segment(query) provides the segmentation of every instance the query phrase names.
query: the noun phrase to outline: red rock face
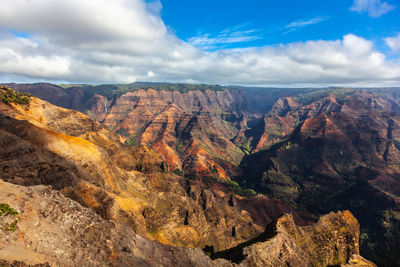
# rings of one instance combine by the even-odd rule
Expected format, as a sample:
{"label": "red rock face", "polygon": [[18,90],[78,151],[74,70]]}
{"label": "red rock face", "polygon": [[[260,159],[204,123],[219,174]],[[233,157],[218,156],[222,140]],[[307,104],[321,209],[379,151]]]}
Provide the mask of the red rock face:
{"label": "red rock face", "polygon": [[97,121],[101,121],[104,120],[104,117],[108,110],[108,103],[107,98],[101,95],[95,94],[91,99],[89,103],[90,110],[89,108],[88,113],[89,116]]}
{"label": "red rock face", "polygon": [[[51,84],[19,85],[13,84],[14,88],[32,93],[66,108],[72,108],[83,112],[120,134],[121,139],[133,145],[146,145],[153,148],[162,155],[170,170],[182,170],[190,176],[224,179],[229,179],[239,174],[238,166],[245,153],[250,153],[258,144],[245,145],[250,142],[254,144],[256,139],[247,132],[255,120],[259,120],[277,98],[286,93],[272,90],[270,94],[257,90],[249,92],[243,90],[191,90],[182,92],[175,90],[136,90],[122,94],[117,94],[110,96],[109,92],[119,86],[106,85],[97,87],[89,86],[78,86],[65,89]],[[282,100],[284,105],[290,108],[295,108],[296,102],[290,98]],[[54,97],[47,97],[49,88],[58,91]],[[286,129],[284,133],[290,131]]]}
{"label": "red rock face", "polygon": [[[118,98],[112,106],[107,111],[104,99],[96,95],[92,99],[93,104],[89,114],[126,138],[134,145],[146,145],[151,147],[161,154],[167,163],[170,170],[183,170],[190,175],[228,179],[238,173],[238,165],[244,154],[230,139],[234,138],[240,131],[232,125],[240,120],[235,110],[235,105],[244,99],[237,99],[241,96],[228,91],[191,91],[184,93],[172,91],[138,90],[140,91],[127,93]],[[226,121],[226,117],[232,117],[232,122]],[[246,128],[245,122],[241,124]]]}
{"label": "red rock face", "polygon": [[266,114],[264,116],[263,134],[261,135],[260,139],[256,141],[255,151],[263,150],[287,138],[301,122],[308,118],[312,118],[320,114],[334,112],[340,110],[340,106],[336,101],[335,96],[329,95],[307,105],[301,106],[296,97],[284,97],[279,99],[272,107],[270,111]]}
{"label": "red rock face", "polygon": [[[288,112],[281,112],[277,106],[264,118],[265,130],[258,143],[257,150],[268,147],[280,141],[286,141],[276,149],[282,156],[287,154],[291,151],[297,151],[288,159],[294,164],[302,155],[295,155],[301,151],[297,148],[315,150],[317,154],[312,156],[314,160],[310,163],[314,172],[336,175],[335,167],[341,159],[346,166],[352,162],[358,166],[369,166],[392,174],[399,173],[399,152],[398,141],[400,137],[400,116],[390,112],[390,105],[387,100],[364,92],[361,92],[352,97],[348,97],[339,105],[334,96],[329,96],[307,105]],[[274,116],[270,114],[273,112],[280,115]]]}
{"label": "red rock face", "polygon": [[[339,100],[331,95],[286,113],[275,110],[277,115],[267,115],[265,121],[265,130],[259,142],[265,142],[266,149],[252,155],[242,162],[243,172],[249,174],[244,178],[247,184],[257,184],[256,189],[310,210],[322,212],[334,209],[349,209],[356,214],[365,232],[370,238],[362,243],[362,253],[373,255],[375,260],[384,264],[391,261],[397,261],[388,252],[399,247],[397,242],[398,234],[394,229],[400,223],[397,215],[400,211],[399,198],[400,175],[399,164],[400,116],[392,110],[395,100],[366,92],[360,92],[343,97]],[[288,133],[278,134],[283,129],[288,129]],[[292,125],[283,122],[293,121]],[[376,246],[374,250],[370,249],[372,245]],[[273,130],[275,135],[271,138]]]}

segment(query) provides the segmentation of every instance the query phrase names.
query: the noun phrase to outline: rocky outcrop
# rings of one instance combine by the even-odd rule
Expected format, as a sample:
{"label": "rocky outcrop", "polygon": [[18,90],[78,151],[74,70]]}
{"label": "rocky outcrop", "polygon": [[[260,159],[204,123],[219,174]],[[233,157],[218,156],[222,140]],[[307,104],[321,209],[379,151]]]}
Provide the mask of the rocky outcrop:
{"label": "rocky outcrop", "polygon": [[285,215],[267,225],[265,232],[256,238],[231,249],[214,254],[211,258],[223,258],[228,259],[242,266],[338,266],[358,262],[362,266],[377,266],[359,256],[359,224],[352,214],[348,211],[343,212],[331,213],[321,217],[316,224],[303,227],[296,226],[291,215]]}
{"label": "rocky outcrop", "polygon": [[[349,211],[331,213],[321,217],[315,225],[298,228],[295,224],[293,218],[289,215],[284,216],[267,226],[267,230],[263,235],[270,238],[264,242],[260,242],[247,247],[243,249],[243,254],[247,256],[242,262],[242,266],[281,266],[285,264],[292,266],[335,266],[348,263],[351,258],[359,256],[359,225],[357,221]],[[272,231],[277,234],[273,237],[267,233]],[[372,262],[365,266],[375,266]]]}

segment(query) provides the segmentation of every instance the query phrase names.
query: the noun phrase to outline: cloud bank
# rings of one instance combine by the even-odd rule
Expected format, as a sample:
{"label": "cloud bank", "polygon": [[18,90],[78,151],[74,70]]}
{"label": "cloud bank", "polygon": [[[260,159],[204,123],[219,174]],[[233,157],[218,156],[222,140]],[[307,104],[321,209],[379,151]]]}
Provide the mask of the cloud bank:
{"label": "cloud bank", "polygon": [[[383,54],[375,50],[372,42],[352,34],[345,35],[342,39],[329,41],[311,41],[272,46],[237,49],[223,49],[208,51],[181,40],[169,31],[159,15],[161,6],[159,2],[149,5],[140,0],[14,0],[2,0],[0,12],[0,81],[19,80],[41,80],[94,83],[127,83],[137,81],[162,81],[274,86],[331,85],[400,85],[400,61],[388,61]],[[242,38],[253,34],[244,32],[238,33],[226,32],[225,41],[235,37]],[[209,37],[206,43],[221,41]]]}

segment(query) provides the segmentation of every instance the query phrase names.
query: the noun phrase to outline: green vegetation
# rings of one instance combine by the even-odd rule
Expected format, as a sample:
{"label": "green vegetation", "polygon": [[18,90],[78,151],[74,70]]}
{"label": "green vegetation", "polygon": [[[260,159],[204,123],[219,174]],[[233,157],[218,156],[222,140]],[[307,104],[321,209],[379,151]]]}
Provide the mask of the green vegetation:
{"label": "green vegetation", "polygon": [[[236,132],[237,130],[232,124],[232,123],[225,120],[222,120],[222,121],[232,132]],[[222,114],[222,111],[219,113]]]}
{"label": "green vegetation", "polygon": [[387,209],[382,211],[377,211],[375,221],[373,225],[368,225],[367,227],[361,228],[360,243],[360,250],[364,255],[368,255],[368,259],[372,260],[380,265],[377,266],[400,266],[400,254],[397,252],[400,245],[400,212],[393,210]]}
{"label": "green vegetation", "polygon": [[250,154],[252,150],[251,144],[251,140],[250,139],[246,139],[243,143],[241,149],[242,147],[242,151],[246,154],[244,155],[250,155]]}
{"label": "green vegetation", "polygon": [[8,105],[10,105],[12,103],[25,105],[29,105],[30,101],[31,101],[30,97],[31,95],[27,93],[21,93],[9,88],[2,86],[0,86],[0,100],[4,103]]}
{"label": "green vegetation", "polygon": [[175,170],[171,171],[179,176],[183,176],[181,177],[185,176],[185,174],[183,170],[177,169],[173,169]]}
{"label": "green vegetation", "polygon": [[124,128],[121,128],[117,130],[115,130],[116,125],[114,126],[112,126],[109,128],[113,130],[111,131],[115,131],[118,134],[125,137],[130,137],[131,135],[128,129]]}
{"label": "green vegetation", "polygon": [[257,192],[252,189],[246,188],[242,188],[239,184],[238,182],[230,180],[220,179],[216,179],[218,182],[223,184],[231,186],[233,190],[235,193],[244,197],[249,197],[255,195],[257,195]]}
{"label": "green vegetation", "polygon": [[130,135],[129,131],[126,129],[121,129],[116,132],[122,136],[129,137],[125,142],[127,144],[131,146],[137,146],[139,145],[138,141],[138,137],[143,133],[143,129],[139,129],[132,135]]}
{"label": "green vegetation", "polygon": [[350,95],[356,91],[358,89],[350,88],[324,88],[320,89],[299,89],[299,93],[300,93],[297,97],[301,105],[306,105],[311,103],[319,99],[331,94],[336,96],[340,100],[344,97],[348,95]]}
{"label": "green vegetation", "polygon": [[175,146],[177,146],[175,148],[178,153],[182,152],[184,145],[183,143],[179,142],[177,142]]}
{"label": "green vegetation", "polygon": [[0,216],[15,216],[19,214],[16,210],[10,207],[9,204],[5,203],[0,203]]}
{"label": "green vegetation", "polygon": [[[12,218],[14,218],[19,214],[16,210],[10,207],[9,204],[5,203],[0,203],[0,217],[1,221]],[[11,223],[7,222],[0,228],[4,231],[16,232],[18,220],[14,219],[13,220]]]}
{"label": "green vegetation", "polygon": [[136,134],[130,137],[130,138],[126,140],[126,143],[131,146],[135,146],[137,141],[137,138],[138,134]]}
{"label": "green vegetation", "polygon": [[120,96],[128,92],[132,92],[137,91],[142,89],[145,90],[152,89],[156,90],[173,91],[185,92],[197,90],[204,91],[208,90],[215,91],[221,91],[228,88],[217,85],[195,84],[173,83],[161,83],[139,82],[128,84],[111,84],[95,85],[73,84],[69,85],[63,84],[59,84],[60,88],[64,89],[66,91],[70,91],[79,88],[83,93],[83,97],[82,101],[85,102],[89,100],[94,94],[98,94],[103,96],[110,100],[115,100]]}
{"label": "green vegetation", "polygon": [[190,180],[196,180],[199,178],[195,177],[197,176],[191,173],[186,173],[185,172],[184,177]]}
{"label": "green vegetation", "polygon": [[287,150],[291,148],[291,143],[292,142],[288,141],[285,147],[286,151]]}
{"label": "green vegetation", "polygon": [[196,84],[173,83],[144,83],[138,82],[136,83],[135,83],[124,86],[125,88],[130,90],[137,89],[153,89],[158,90],[173,91],[186,92],[196,90],[204,91],[208,90],[215,91],[221,91],[227,88],[218,85]]}
{"label": "green vegetation", "polygon": [[291,176],[285,174],[275,169],[270,169],[264,173],[261,179],[261,183],[265,192],[276,198],[278,198],[282,200],[286,203],[294,207],[296,206],[296,200],[299,195],[299,188],[298,184],[294,181]]}
{"label": "green vegetation", "polygon": [[6,223],[4,227],[5,232],[6,231],[15,232],[17,228],[16,228],[18,221],[19,220],[15,220],[11,223]]}

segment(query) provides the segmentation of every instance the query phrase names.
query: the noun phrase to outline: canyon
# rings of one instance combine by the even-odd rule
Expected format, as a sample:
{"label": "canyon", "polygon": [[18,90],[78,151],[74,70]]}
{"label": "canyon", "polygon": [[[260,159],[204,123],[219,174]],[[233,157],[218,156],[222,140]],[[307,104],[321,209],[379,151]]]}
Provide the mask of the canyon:
{"label": "canyon", "polygon": [[[400,99],[397,89],[291,89],[253,88],[142,83],[129,85],[63,86],[48,84],[6,84],[7,87],[32,94],[29,104],[0,103],[0,141],[2,145],[0,173],[3,188],[9,187],[23,194],[36,194],[36,198],[56,209],[64,209],[79,217],[82,212],[91,214],[90,218],[103,224],[113,224],[111,236],[117,236],[124,233],[137,243],[137,252],[126,252],[117,237],[99,237],[109,240],[110,246],[99,248],[107,254],[95,260],[105,262],[113,257],[112,247],[117,249],[114,264],[139,263],[138,254],[156,249],[161,254],[172,250],[172,256],[156,256],[152,265],[176,265],[177,259],[198,266],[240,264],[244,266],[281,266],[289,263],[297,266],[355,264],[374,264],[360,257],[358,251],[381,266],[394,266],[400,262],[397,255],[400,217],[399,213]],[[50,265],[62,260],[36,244],[35,253],[45,253]],[[66,207],[56,207],[60,198],[72,201],[75,212]],[[61,215],[49,221],[39,213],[37,221],[44,221],[53,227]],[[67,259],[77,263],[83,258],[75,256]],[[21,202],[15,200],[12,204],[22,210]],[[8,242],[16,242],[17,238],[8,236]],[[46,189],[51,198],[43,196]],[[21,221],[21,227],[30,223]],[[142,260],[151,256],[142,254]],[[103,232],[102,227],[92,230]],[[335,213],[329,211],[351,210]],[[27,212],[36,212],[34,207]]]}

